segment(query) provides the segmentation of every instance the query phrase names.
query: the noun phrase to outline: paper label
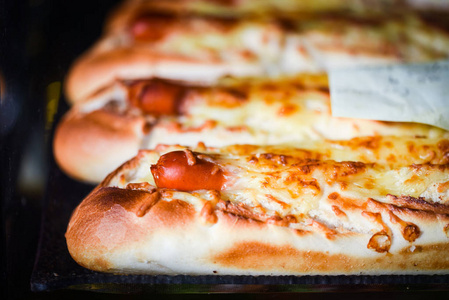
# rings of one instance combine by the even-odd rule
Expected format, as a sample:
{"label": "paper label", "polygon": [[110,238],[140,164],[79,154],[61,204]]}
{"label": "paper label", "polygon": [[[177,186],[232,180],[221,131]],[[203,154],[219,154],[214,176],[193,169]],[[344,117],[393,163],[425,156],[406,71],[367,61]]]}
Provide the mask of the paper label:
{"label": "paper label", "polygon": [[402,122],[417,122],[436,126],[449,130],[449,61],[441,61],[433,63],[398,65],[336,69],[329,71],[332,112],[332,116]]}

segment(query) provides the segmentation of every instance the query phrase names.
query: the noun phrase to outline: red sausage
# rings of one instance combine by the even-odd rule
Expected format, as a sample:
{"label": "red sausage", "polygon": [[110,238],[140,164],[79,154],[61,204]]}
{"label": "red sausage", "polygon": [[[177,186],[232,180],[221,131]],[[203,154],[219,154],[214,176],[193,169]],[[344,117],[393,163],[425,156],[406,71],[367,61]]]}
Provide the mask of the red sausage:
{"label": "red sausage", "polygon": [[129,97],[132,105],[139,108],[144,112],[149,114],[164,115],[173,115],[178,113],[178,104],[182,94],[183,89],[179,86],[159,81],[143,81],[135,84],[130,87],[130,93]]}
{"label": "red sausage", "polygon": [[144,41],[156,41],[164,37],[170,29],[169,30],[170,25],[174,22],[174,18],[168,15],[164,15],[152,15],[144,16],[140,17],[133,21],[130,28],[130,32],[134,39]]}
{"label": "red sausage", "polygon": [[161,156],[156,165],[151,165],[151,170],[157,187],[164,188],[175,189],[183,191],[191,191],[203,189],[216,190],[221,190],[225,182],[224,172],[217,165],[212,162],[207,161],[198,157],[198,153],[188,151],[175,151],[167,153]]}

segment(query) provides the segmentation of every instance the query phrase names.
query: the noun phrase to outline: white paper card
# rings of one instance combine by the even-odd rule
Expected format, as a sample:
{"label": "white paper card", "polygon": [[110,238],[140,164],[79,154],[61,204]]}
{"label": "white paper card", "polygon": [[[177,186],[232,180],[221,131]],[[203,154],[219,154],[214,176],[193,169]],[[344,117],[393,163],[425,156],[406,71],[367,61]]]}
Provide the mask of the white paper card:
{"label": "white paper card", "polygon": [[363,67],[329,70],[332,112],[332,116],[390,121],[415,122],[433,125],[449,130],[449,61],[440,61],[434,63],[380,66],[372,67]]}

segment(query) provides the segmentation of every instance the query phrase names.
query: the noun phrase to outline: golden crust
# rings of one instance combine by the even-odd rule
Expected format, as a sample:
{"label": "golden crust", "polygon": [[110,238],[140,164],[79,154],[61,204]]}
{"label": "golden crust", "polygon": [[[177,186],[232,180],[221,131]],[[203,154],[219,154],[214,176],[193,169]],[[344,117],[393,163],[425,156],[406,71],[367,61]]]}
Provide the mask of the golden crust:
{"label": "golden crust", "polygon": [[[109,271],[113,270],[113,264],[108,260],[107,255],[116,249],[125,248],[130,244],[136,244],[148,234],[160,228],[171,229],[184,225],[192,220],[194,212],[188,203],[175,200],[169,202],[163,201],[155,202],[147,212],[145,218],[138,217],[139,209],[147,200],[151,193],[145,191],[122,189],[106,187],[99,187],[90,194],[74,212],[70,221],[66,235],[67,244],[71,255],[79,264],[87,268],[102,271]],[[109,224],[118,230],[114,233],[103,227]],[[133,220],[130,216],[136,217],[138,221]],[[107,213],[107,222],[103,219]]]}
{"label": "golden crust", "polygon": [[[214,225],[198,224],[198,212],[193,209],[192,205],[180,200],[160,201],[153,205],[147,214],[139,219],[136,215],[138,208],[145,200],[147,192],[103,187],[92,193],[74,213],[66,234],[67,242],[71,255],[80,265],[93,270],[108,272],[124,272],[117,267],[114,255],[123,256],[130,255],[128,247],[136,247],[140,242],[144,245],[156,231],[166,232],[166,239],[172,238],[170,231],[189,235],[189,229],[194,227],[192,238],[196,238],[197,230],[202,231],[204,235],[202,239],[193,243],[212,241],[217,237],[210,236],[211,226],[215,226],[229,235],[229,230],[237,236],[240,232],[249,232],[255,237],[251,238],[246,237],[242,240],[224,235],[221,239],[230,239],[223,248],[212,245],[208,256],[201,258],[199,269],[203,269],[204,274],[232,274],[236,273],[247,274],[412,274],[439,273],[449,270],[449,259],[446,254],[449,249],[447,242],[405,247],[401,250],[394,253],[385,253],[368,256],[360,256],[343,253],[332,253],[326,249],[320,250],[324,243],[315,243],[316,250],[298,248],[297,244],[311,236],[288,228],[281,228],[284,243],[271,243],[270,239],[278,240],[269,224],[222,211],[216,213],[217,219]],[[134,269],[131,264],[126,272],[135,273],[152,273],[149,263],[148,270]],[[118,233],[102,227],[113,223],[121,227]],[[352,239],[363,243],[363,237],[355,235],[336,239]],[[183,252],[182,256],[196,256]],[[105,214],[109,214],[107,222]],[[113,243],[109,239],[117,239]],[[112,208],[117,205],[121,208]]]}
{"label": "golden crust", "polygon": [[75,178],[83,181],[94,182],[99,182],[108,174],[128,159],[136,155],[141,146],[142,139],[144,134],[145,122],[143,118],[137,116],[123,115],[104,110],[98,110],[85,114],[73,110],[65,116],[61,122],[57,126],[53,142],[53,150],[55,158],[58,164],[66,173]]}

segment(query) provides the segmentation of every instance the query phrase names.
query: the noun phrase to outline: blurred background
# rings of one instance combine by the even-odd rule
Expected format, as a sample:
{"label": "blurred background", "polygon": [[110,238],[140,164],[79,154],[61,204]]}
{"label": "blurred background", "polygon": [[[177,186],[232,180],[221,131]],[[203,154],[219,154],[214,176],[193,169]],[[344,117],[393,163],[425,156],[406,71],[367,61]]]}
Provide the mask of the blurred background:
{"label": "blurred background", "polygon": [[117,2],[108,0],[84,1],[27,0],[22,1],[6,0],[0,2],[0,127],[1,193],[2,209],[1,216],[2,226],[1,269],[2,299],[16,299],[38,297],[46,298],[51,295],[37,295],[30,292],[30,278],[36,254],[49,161],[51,153],[51,133],[55,116],[65,109],[60,101],[62,84],[66,72],[73,60],[92,44],[100,36],[103,21],[106,14]]}

